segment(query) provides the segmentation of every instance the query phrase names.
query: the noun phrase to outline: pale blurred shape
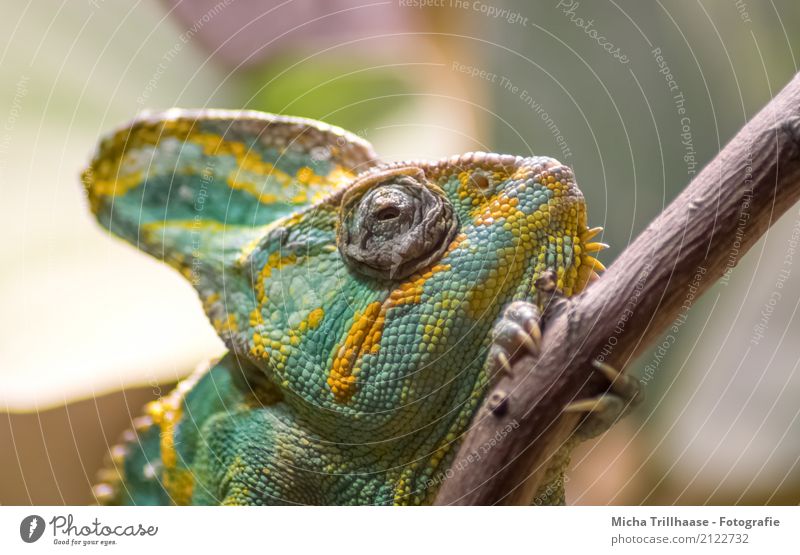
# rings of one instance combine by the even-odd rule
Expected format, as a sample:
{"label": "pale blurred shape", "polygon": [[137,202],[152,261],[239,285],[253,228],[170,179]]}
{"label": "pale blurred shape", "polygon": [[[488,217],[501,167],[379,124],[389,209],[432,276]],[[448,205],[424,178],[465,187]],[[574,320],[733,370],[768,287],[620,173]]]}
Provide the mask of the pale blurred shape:
{"label": "pale blurred shape", "polygon": [[8,54],[0,66],[0,130],[0,185],[3,201],[0,205],[0,307],[0,409],[36,409],[130,385],[172,381],[192,370],[196,364],[225,350],[204,316],[192,288],[172,270],[137,252],[135,248],[110,237],[93,221],[83,197],[79,176],[101,135],[133,118],[140,109],[183,106],[226,105],[230,95],[225,75],[187,42],[159,73],[159,65],[178,40],[173,24],[165,20],[158,4],[144,2],[126,12],[109,4],[80,2],[62,11],[10,7],[0,20],[0,33],[8,42]]}
{"label": "pale blurred shape", "polygon": [[[676,463],[669,476],[678,502],[702,499],[714,489],[736,496],[768,491],[780,492],[783,487],[796,482],[798,474],[798,438],[800,434],[800,343],[797,339],[800,328],[800,271],[796,239],[800,223],[800,210],[795,206],[785,214],[753,248],[735,270],[726,286],[724,280],[707,294],[709,304],[719,297],[694,353],[687,357],[676,384],[667,391],[660,413],[672,417],[658,421],[659,438],[664,437],[664,456]],[[694,320],[678,337],[683,354],[698,339],[691,333],[701,328],[705,315],[699,309]]]}
{"label": "pale blurred shape", "polygon": [[195,0],[191,1],[167,0],[171,15],[190,31],[196,29],[197,38],[214,58],[234,67],[254,65],[265,62],[290,50],[297,52],[315,52],[353,42],[360,56],[370,55],[382,58],[393,54],[392,48],[380,41],[371,41],[368,51],[358,45],[359,40],[370,37],[414,31],[411,23],[420,10],[399,9],[395,2],[372,2],[361,0],[312,0],[241,2],[230,0]]}
{"label": "pale blurred shape", "polygon": [[[9,262],[0,275],[0,302],[5,316],[0,322],[0,407],[13,409],[36,408],[132,385],[174,381],[202,360],[225,351],[203,313],[193,289],[181,276],[108,234],[91,219],[73,167],[85,158],[84,146],[92,143],[95,137],[88,135],[73,135],[74,142],[63,151],[71,170],[59,177],[57,165],[36,165],[28,182],[37,186],[29,191],[24,187],[7,188],[4,221],[14,232],[16,240],[2,242],[2,259]],[[52,139],[40,144],[41,152],[53,152],[63,147]],[[23,178],[13,180],[25,184]]]}

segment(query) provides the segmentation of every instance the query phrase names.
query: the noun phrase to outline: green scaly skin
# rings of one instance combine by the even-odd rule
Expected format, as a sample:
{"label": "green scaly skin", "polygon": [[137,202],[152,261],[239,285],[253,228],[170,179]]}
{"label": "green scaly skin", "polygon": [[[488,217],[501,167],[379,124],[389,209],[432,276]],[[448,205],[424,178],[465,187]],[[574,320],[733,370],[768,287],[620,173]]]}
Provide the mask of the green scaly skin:
{"label": "green scaly skin", "polygon": [[[474,153],[434,162],[380,163],[368,144],[352,134],[314,121],[247,112],[173,110],[143,117],[103,140],[83,178],[92,211],[106,229],[176,268],[196,288],[208,317],[229,348],[228,355],[186,380],[168,396],[151,404],[111,454],[112,462],[95,491],[99,502],[119,504],[418,504],[431,503],[460,439],[482,399],[498,362],[488,355],[494,323],[509,302],[533,300],[533,281],[549,268],[557,272],[559,289],[570,296],[594,279],[596,243],[587,242],[597,232],[587,228],[585,204],[570,169],[549,158]],[[336,247],[347,190],[379,188],[406,171],[417,171],[426,189],[452,209],[453,232],[437,253],[409,276],[370,276]],[[563,489],[546,495],[548,501],[563,501]]]}

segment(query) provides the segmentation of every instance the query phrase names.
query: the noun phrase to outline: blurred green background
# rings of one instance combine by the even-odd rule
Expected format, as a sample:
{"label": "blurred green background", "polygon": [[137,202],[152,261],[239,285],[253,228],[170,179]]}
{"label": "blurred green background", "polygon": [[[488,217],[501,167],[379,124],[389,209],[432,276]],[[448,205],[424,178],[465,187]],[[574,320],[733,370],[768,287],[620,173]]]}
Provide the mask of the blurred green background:
{"label": "blurred green background", "polygon": [[[591,225],[603,225],[609,264],[737,130],[796,73],[800,46],[800,4],[793,0],[758,2],[719,0],[492,1],[378,2],[333,1],[253,2],[226,0],[51,3],[36,1],[6,5],[0,23],[0,181],[2,188],[0,299],[0,460],[0,504],[86,503],[103,452],[147,400],[156,396],[202,361],[223,351],[190,287],[173,272],[100,231],[89,217],[77,177],[99,137],[144,110],[173,107],[244,107],[316,118],[345,127],[369,140],[385,159],[434,158],[472,150],[555,156],[573,167],[588,201]],[[647,405],[601,438],[576,451],[566,490],[570,504],[751,504],[800,502],[800,321],[800,269],[791,268],[782,288],[775,286],[800,213],[795,206],[739,264],[728,281],[717,285],[698,303],[666,352],[646,354],[629,370],[646,377]]]}

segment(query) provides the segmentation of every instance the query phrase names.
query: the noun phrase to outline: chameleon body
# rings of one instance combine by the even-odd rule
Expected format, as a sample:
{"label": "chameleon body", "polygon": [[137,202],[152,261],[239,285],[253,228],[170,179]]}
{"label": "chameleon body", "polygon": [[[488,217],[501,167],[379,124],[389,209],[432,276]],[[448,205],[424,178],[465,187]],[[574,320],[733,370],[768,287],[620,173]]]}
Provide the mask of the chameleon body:
{"label": "chameleon body", "polygon": [[569,168],[550,158],[473,153],[433,162],[381,163],[365,141],[340,129],[309,120],[249,112],[172,110],[142,117],[104,139],[83,178],[91,209],[103,227],[177,269],[196,289],[211,322],[230,350],[226,355],[193,374],[166,397],[150,404],[116,448],[95,492],[101,502],[126,504],[422,504],[432,502],[447,467],[495,372],[509,358],[501,351],[489,356],[496,321],[508,303],[533,300],[534,280],[549,268],[557,273],[558,287],[568,296],[580,292],[595,276],[599,263],[591,255],[604,245],[589,242],[598,230],[588,228],[585,203]]}

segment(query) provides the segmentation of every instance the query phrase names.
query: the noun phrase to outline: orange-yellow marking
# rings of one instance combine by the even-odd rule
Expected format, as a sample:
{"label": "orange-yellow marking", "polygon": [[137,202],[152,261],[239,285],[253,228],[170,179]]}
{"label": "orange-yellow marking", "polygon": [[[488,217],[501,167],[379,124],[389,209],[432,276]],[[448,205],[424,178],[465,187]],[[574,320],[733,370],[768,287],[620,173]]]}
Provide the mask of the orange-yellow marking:
{"label": "orange-yellow marking", "polygon": [[178,457],[175,447],[175,428],[183,413],[182,406],[186,393],[193,388],[202,376],[208,371],[208,367],[203,367],[178,384],[176,388],[166,396],[145,406],[145,412],[160,429],[160,453],[163,466],[162,483],[176,505],[185,505],[190,503],[193,494],[194,480],[193,475],[189,469],[178,465]]}
{"label": "orange-yellow marking", "polygon": [[217,333],[222,336],[226,336],[238,331],[239,327],[237,318],[235,314],[228,314],[223,318],[214,318],[212,321],[212,325]]}
{"label": "orange-yellow marking", "polygon": [[272,275],[273,270],[280,270],[285,267],[297,263],[297,258],[296,254],[292,253],[282,257],[280,252],[276,251],[269,255],[267,261],[262,268],[260,272],[259,277],[255,286],[259,306],[261,306],[268,300],[266,294],[264,282]]}
{"label": "orange-yellow marking", "polygon": [[337,401],[342,402],[347,400],[353,395],[356,378],[354,365],[362,353],[370,352],[374,347],[377,352],[384,322],[383,318],[379,318],[382,306],[382,302],[376,301],[367,306],[363,313],[357,312],[354,316],[354,322],[348,333],[344,343],[339,348],[330,370],[327,382]]}
{"label": "orange-yellow marking", "polygon": [[[149,176],[138,170],[126,169],[126,162],[134,158],[145,147],[157,146],[165,139],[170,138],[200,146],[206,156],[231,155],[236,161],[236,168],[229,173],[226,180],[229,187],[246,191],[263,203],[269,204],[282,201],[298,204],[314,202],[342,187],[354,177],[353,173],[335,164],[327,175],[317,175],[311,167],[303,166],[292,175],[280,169],[270,162],[263,160],[258,152],[253,151],[244,142],[227,140],[213,133],[203,132],[192,121],[166,121],[153,123],[140,123],[132,130],[124,130],[102,144],[102,158],[95,160],[82,176],[92,210],[98,211],[101,197],[121,196],[142,183]],[[268,176],[281,187],[276,191],[264,191],[262,180],[253,180],[252,175],[261,177]],[[187,174],[202,174],[188,166],[181,171]],[[152,171],[156,171],[158,166],[152,166]]]}
{"label": "orange-yellow marking", "polygon": [[400,284],[383,302],[377,301],[369,304],[363,313],[357,312],[343,344],[338,347],[328,376],[327,383],[338,402],[347,402],[355,393],[361,358],[367,354],[378,354],[387,312],[392,307],[420,303],[425,282],[437,273],[451,269],[449,264],[437,264],[425,272],[412,275],[407,281]]}

